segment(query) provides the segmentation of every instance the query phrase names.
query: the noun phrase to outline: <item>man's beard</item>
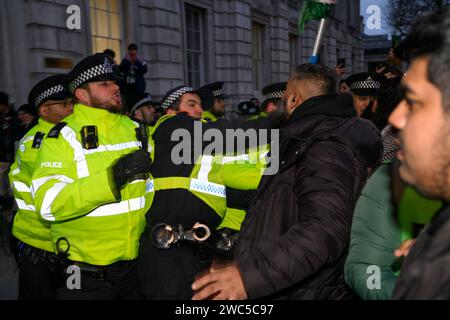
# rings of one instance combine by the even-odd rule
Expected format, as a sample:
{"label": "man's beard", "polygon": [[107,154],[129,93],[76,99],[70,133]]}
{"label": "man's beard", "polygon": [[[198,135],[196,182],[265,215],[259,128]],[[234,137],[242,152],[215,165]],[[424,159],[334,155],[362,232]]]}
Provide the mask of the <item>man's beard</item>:
{"label": "man's beard", "polygon": [[111,113],[115,113],[122,114],[124,111],[123,104],[115,105],[109,102],[105,102],[101,100],[96,98],[95,96],[91,96],[91,107],[108,110]]}
{"label": "man's beard", "polygon": [[278,105],[277,103],[277,110],[273,112],[280,125],[280,126],[284,126],[287,122],[290,116],[287,110],[287,104],[285,101],[281,101]]}

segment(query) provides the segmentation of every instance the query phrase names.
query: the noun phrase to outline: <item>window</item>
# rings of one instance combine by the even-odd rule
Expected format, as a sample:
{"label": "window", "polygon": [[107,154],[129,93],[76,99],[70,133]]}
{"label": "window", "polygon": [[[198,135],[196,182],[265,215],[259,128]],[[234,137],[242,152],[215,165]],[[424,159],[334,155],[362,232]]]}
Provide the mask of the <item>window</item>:
{"label": "window", "polygon": [[263,82],[263,32],[264,26],[258,23],[252,22],[252,64],[253,86],[253,90],[258,91],[262,88]]}
{"label": "window", "polygon": [[89,8],[91,19],[91,27],[92,53],[101,52],[106,49],[112,49],[116,54],[116,59],[122,57],[122,29],[120,17],[121,15],[120,0],[90,0]]}
{"label": "window", "polygon": [[122,39],[121,12],[121,0],[90,0],[91,37],[92,43],[92,49],[93,53],[101,52],[107,49],[112,49],[116,54],[116,61],[120,62],[122,55]]}
{"label": "window", "polygon": [[295,68],[299,63],[299,58],[298,41],[298,36],[293,34],[289,34],[289,44],[290,64],[290,71],[294,70]]}
{"label": "window", "polygon": [[186,19],[186,50],[187,74],[188,84],[193,87],[196,88],[200,87],[205,80],[205,64],[204,41],[204,11],[198,8],[192,6],[186,5],[185,9]]}

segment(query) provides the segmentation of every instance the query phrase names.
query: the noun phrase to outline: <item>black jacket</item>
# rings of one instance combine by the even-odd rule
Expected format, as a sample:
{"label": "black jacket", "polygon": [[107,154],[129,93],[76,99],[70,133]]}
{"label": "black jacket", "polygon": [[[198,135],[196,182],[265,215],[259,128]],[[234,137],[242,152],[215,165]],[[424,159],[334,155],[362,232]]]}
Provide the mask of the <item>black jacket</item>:
{"label": "black jacket", "polygon": [[436,215],[431,222],[418,238],[416,242],[410,251],[401,270],[394,293],[393,299],[417,299],[450,300],[450,271],[449,267],[450,263],[450,207],[448,206]]}
{"label": "black jacket", "polygon": [[295,299],[344,299],[350,296],[344,281],[343,270],[349,242],[353,210],[367,177],[367,167],[377,162],[382,154],[382,145],[379,131],[368,121],[354,117],[355,114],[350,96],[325,95],[309,99],[296,109],[281,132],[280,151],[280,170],[276,175],[263,177],[255,199],[251,206],[242,226],[235,253],[235,259],[242,275],[245,287],[249,298],[265,297]]}
{"label": "black jacket", "polygon": [[[146,83],[144,78],[144,74],[146,74],[148,70],[147,65],[137,59],[133,65],[129,59],[125,58],[121,63],[119,67],[119,71],[123,74],[123,79],[127,85],[129,85],[139,92],[145,92],[146,88]],[[130,85],[127,81],[129,75],[131,71],[131,68],[133,68],[135,79],[135,83]]]}

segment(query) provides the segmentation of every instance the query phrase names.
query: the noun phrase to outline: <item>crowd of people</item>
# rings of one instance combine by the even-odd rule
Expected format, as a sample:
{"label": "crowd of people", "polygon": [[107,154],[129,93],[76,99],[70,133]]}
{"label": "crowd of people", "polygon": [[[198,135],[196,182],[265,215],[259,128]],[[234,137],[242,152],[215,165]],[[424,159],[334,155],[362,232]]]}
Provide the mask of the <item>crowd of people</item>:
{"label": "crowd of people", "polygon": [[[0,93],[2,204],[13,194],[17,208],[12,228],[14,253],[19,267],[19,299],[119,299],[196,300],[215,299],[226,300],[266,298],[336,300],[359,299],[450,299],[450,273],[447,265],[450,258],[450,211],[447,205],[450,198],[450,110],[448,106],[450,61],[450,8],[446,6],[417,20],[404,40],[391,53],[408,65],[407,70],[389,60],[374,72],[356,73],[337,83],[346,70],[340,65],[334,69],[320,64],[303,64],[296,67],[286,82],[269,84],[262,91],[264,99],[261,104],[255,99],[238,104],[242,119],[230,120],[224,117],[229,98],[223,82],[219,81],[197,88],[184,85],[170,89],[159,102],[146,91],[144,76],[148,66],[137,56],[138,46],[130,44],[126,58],[117,66],[112,49],[86,57],[67,74],[48,77],[36,84],[30,91],[27,104],[19,107],[15,116],[5,93]],[[270,132],[270,138],[235,145],[223,138],[223,153],[210,146],[211,139],[198,140],[213,131],[225,137],[231,133],[247,131]],[[268,169],[275,160],[278,170],[269,174]],[[185,139],[180,149],[180,135]]]}

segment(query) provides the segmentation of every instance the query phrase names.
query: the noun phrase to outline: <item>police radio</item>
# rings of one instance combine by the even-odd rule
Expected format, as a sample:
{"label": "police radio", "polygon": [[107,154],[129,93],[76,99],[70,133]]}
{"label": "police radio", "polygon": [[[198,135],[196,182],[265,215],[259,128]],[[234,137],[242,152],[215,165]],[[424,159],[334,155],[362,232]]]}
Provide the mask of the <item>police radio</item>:
{"label": "police radio", "polygon": [[98,134],[97,127],[95,126],[86,126],[81,129],[82,147],[87,150],[95,149],[99,147],[98,138]]}

